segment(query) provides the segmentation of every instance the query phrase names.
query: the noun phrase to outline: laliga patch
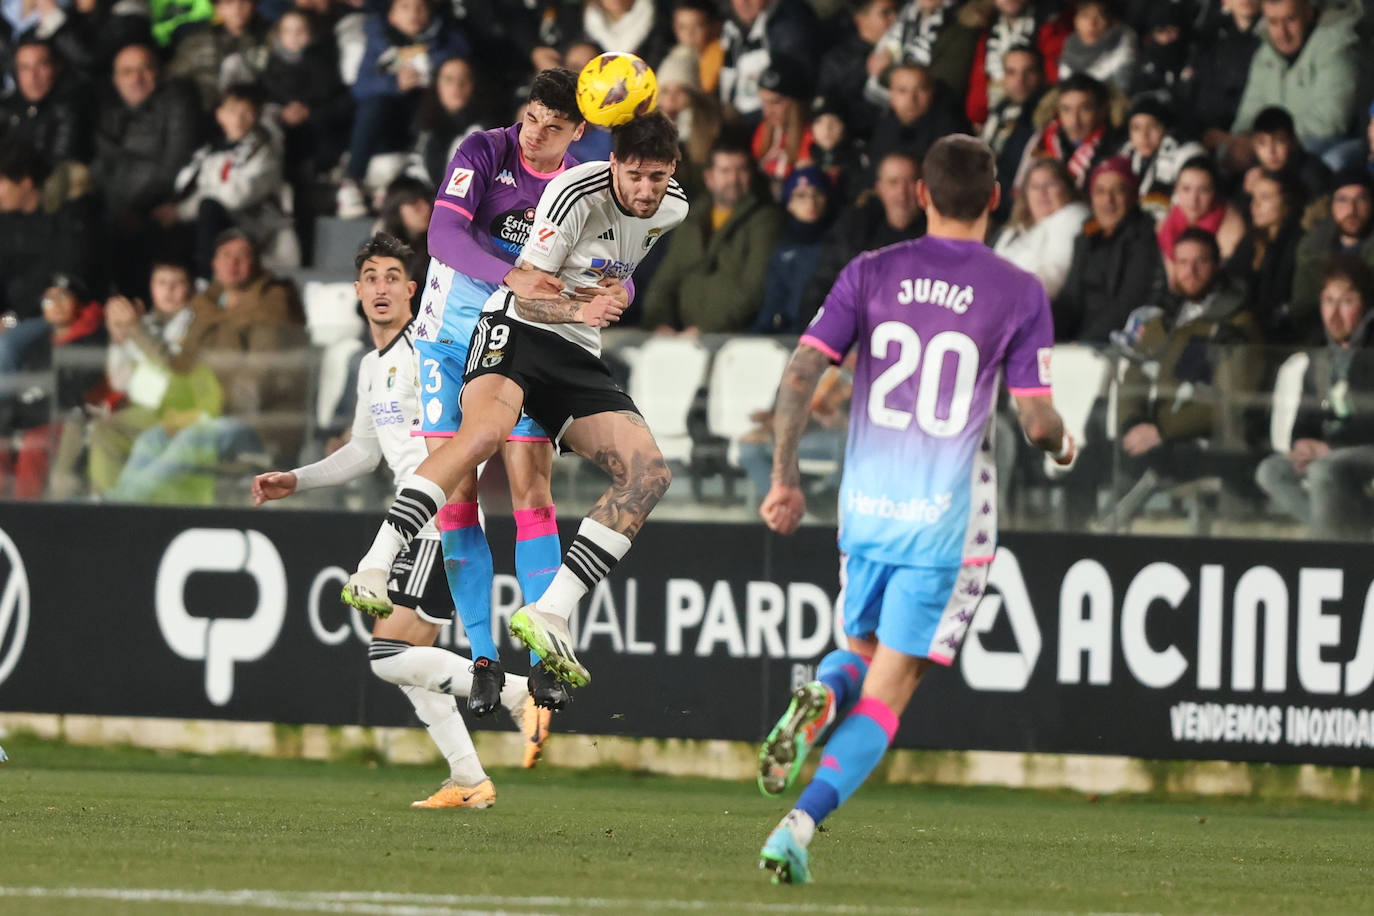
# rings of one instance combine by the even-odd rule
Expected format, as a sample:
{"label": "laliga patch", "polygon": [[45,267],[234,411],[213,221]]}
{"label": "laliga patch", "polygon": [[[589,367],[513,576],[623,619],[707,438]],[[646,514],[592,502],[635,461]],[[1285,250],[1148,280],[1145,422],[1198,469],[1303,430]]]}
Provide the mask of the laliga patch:
{"label": "laliga patch", "polygon": [[1052,348],[1039,348],[1037,351],[1037,359],[1039,378],[1041,384],[1047,386],[1051,385],[1052,376],[1051,373],[1051,366]]}
{"label": "laliga patch", "polygon": [[455,168],[450,177],[445,193],[451,196],[465,198],[470,187],[474,173],[472,169],[462,168]]}
{"label": "laliga patch", "polygon": [[531,232],[527,244],[539,253],[551,254],[553,242],[557,235],[557,229],[545,221]]}

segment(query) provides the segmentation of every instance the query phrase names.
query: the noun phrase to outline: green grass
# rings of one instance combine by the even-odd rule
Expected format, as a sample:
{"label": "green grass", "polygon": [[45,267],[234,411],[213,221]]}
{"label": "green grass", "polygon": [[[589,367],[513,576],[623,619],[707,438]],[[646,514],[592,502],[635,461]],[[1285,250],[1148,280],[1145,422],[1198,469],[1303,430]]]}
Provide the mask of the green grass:
{"label": "green grass", "polygon": [[[602,772],[495,771],[500,803],[489,811],[412,811],[407,804],[433,790],[442,775],[433,768],[164,754],[136,750],[77,748],[12,737],[4,741],[12,761],[0,769],[0,888],[101,888],[455,895],[335,901],[334,911],[424,916],[464,912],[646,913],[655,912],[818,912],[837,904],[852,912],[1019,912],[1368,913],[1373,885],[1374,820],[1368,808],[1319,803],[1124,798],[1095,801],[1070,793],[880,786],[865,789],[831,820],[812,846],[815,885],[773,888],[756,868],[757,848],[786,805],[760,797],[752,785]],[[276,894],[261,908],[211,905],[197,899],[157,902],[0,896],[0,913],[234,913],[318,909],[319,898]]]}

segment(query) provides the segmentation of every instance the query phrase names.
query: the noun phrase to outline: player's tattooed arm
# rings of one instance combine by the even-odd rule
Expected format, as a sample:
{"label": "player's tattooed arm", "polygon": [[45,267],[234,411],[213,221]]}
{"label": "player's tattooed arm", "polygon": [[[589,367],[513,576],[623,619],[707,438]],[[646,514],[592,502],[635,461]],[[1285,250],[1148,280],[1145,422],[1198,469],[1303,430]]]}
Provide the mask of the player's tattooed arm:
{"label": "player's tattooed arm", "polygon": [[774,428],[775,442],[773,472],[773,481],[791,487],[800,487],[800,473],[798,465],[799,442],[808,424],[811,400],[821,377],[830,364],[829,358],[817,348],[802,344],[794,351],[780,384],[774,410]]}
{"label": "player's tattooed arm", "polygon": [[515,300],[516,311],[524,320],[548,324],[580,323],[582,319],[582,302],[568,299],[527,299],[516,295]]}

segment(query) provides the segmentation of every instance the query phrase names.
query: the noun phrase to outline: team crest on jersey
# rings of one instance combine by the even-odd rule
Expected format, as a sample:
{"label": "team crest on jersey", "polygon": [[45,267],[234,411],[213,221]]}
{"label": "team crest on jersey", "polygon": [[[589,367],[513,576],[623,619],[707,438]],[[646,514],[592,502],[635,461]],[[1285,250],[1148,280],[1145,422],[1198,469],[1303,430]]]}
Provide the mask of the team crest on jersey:
{"label": "team crest on jersey", "polygon": [[445,191],[448,195],[462,198],[466,197],[471,184],[474,173],[472,169],[464,168],[455,168],[451,175]]}
{"label": "team crest on jersey", "polygon": [[499,349],[488,351],[482,360],[482,364],[484,368],[491,368],[500,364],[504,357],[504,351]]}
{"label": "team crest on jersey", "polygon": [[655,227],[651,229],[647,232],[643,242],[643,247],[647,250],[656,242],[661,235],[663,229]]}
{"label": "team crest on jersey", "polygon": [[1047,386],[1051,385],[1051,381],[1052,377],[1051,370],[1052,348],[1039,348],[1037,351],[1037,360],[1040,384]]}
{"label": "team crest on jersey", "polygon": [[396,380],[397,370],[396,366],[391,366],[388,371],[386,385],[386,389],[393,389]]}
{"label": "team crest on jersey", "polygon": [[508,169],[503,169],[496,178],[496,181],[506,184],[512,188],[516,187],[516,182],[514,177]]}

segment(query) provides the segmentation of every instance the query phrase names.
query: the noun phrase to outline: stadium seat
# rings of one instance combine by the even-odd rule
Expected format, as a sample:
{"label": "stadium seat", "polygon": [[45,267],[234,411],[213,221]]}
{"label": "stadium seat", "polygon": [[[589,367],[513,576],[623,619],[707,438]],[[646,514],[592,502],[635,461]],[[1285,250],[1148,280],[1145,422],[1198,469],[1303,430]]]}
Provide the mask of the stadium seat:
{"label": "stadium seat", "polygon": [[1301,404],[1303,379],[1310,363],[1310,354],[1300,352],[1289,356],[1278,369],[1273,390],[1270,429],[1270,442],[1275,452],[1286,454],[1291,448],[1293,430]]}
{"label": "stadium seat", "polygon": [[724,479],[726,500],[734,500],[734,481],[744,475],[739,466],[739,438],[757,425],[751,417],[755,412],[772,409],[777,389],[789,358],[789,351],[773,339],[762,337],[738,337],[728,341],[716,352],[711,368],[706,395],[704,429],[694,436],[690,464],[693,494],[700,499],[703,480],[718,475]]}
{"label": "stadium seat", "polygon": [[351,219],[342,219],[330,216],[317,217],[314,226],[314,245],[312,265],[315,270],[341,271],[342,275],[351,277],[353,273],[353,259],[361,243],[371,236],[374,220],[370,217]]}
{"label": "stadium seat", "polygon": [[314,400],[314,421],[320,429],[328,427],[352,377],[351,367],[354,356],[366,346],[361,338],[366,326],[358,311],[358,302],[351,283],[309,281],[304,284],[303,295],[307,329],[311,343],[319,349],[319,370],[316,381],[317,387]]}
{"label": "stadium seat", "polygon": [[692,442],[688,429],[688,414],[695,396],[703,381],[710,358],[708,351],[699,342],[683,338],[651,337],[637,348],[618,351],[630,362],[629,393],[649,425],[665,458],[670,461],[686,462],[690,456]]}
{"label": "stadium seat", "polygon": [[[1105,394],[1114,374],[1115,363],[1112,358],[1093,348],[1076,344],[1062,344],[1054,346],[1051,361],[1052,403],[1062,418],[1066,429],[1073,437],[1080,452],[1088,443],[1089,418],[1096,403]],[[1067,470],[1059,466],[1047,455],[1044,460],[1046,474],[1054,480]]]}

